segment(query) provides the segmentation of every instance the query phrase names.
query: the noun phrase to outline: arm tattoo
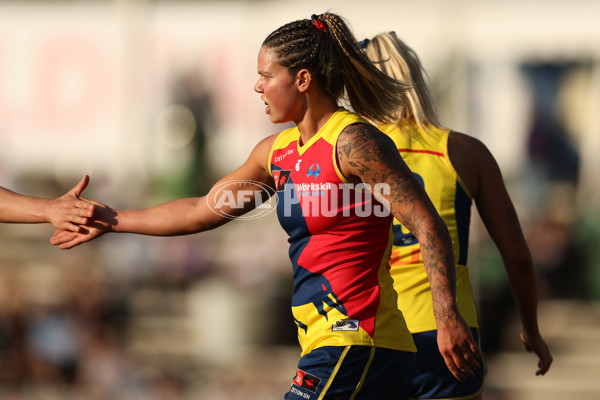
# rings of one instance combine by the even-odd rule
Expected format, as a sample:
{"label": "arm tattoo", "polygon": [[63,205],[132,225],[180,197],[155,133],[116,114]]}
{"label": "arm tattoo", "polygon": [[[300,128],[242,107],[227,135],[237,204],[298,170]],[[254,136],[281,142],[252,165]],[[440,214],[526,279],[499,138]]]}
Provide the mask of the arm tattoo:
{"label": "arm tattoo", "polygon": [[347,127],[338,140],[337,149],[340,162],[347,162],[357,177],[363,182],[373,186],[378,183],[387,183],[391,185],[391,193],[398,196],[397,200],[408,204],[416,199],[418,195],[414,189],[415,181],[407,166],[403,162],[392,140],[373,126],[365,124],[355,124]]}
{"label": "arm tattoo", "polygon": [[[434,315],[436,319],[445,323],[455,314],[455,308],[456,288],[455,269],[449,267],[454,267],[454,260],[447,258],[448,254],[439,245],[432,233],[427,231],[426,235],[427,239],[422,243],[420,243],[424,264],[430,283],[432,295]],[[444,232],[437,230],[438,236]]]}
{"label": "arm tattoo", "polygon": [[[397,219],[419,238],[425,267],[430,281],[434,306],[434,312],[438,321],[446,322],[455,315],[455,296],[456,290],[454,260],[449,234],[443,222],[434,209],[421,186],[403,161],[393,141],[386,135],[371,125],[363,124],[355,124],[347,127],[339,137],[337,145],[337,152],[340,166],[346,165],[345,171],[351,174],[349,178],[353,178],[373,187],[380,182],[389,185],[390,193],[387,199],[392,213]],[[374,193],[381,200],[381,193]],[[429,212],[423,212],[425,206]]]}
{"label": "arm tattoo", "polygon": [[416,215],[414,202],[422,196],[422,189],[400,156],[393,141],[387,136],[371,125],[363,124],[355,124],[347,127],[338,140],[337,149],[340,164],[347,163],[350,167],[353,175],[361,181],[374,187],[378,183],[388,184],[390,188],[389,202],[391,206],[391,211],[394,215],[401,214],[400,220],[408,227],[421,224],[420,218]]}

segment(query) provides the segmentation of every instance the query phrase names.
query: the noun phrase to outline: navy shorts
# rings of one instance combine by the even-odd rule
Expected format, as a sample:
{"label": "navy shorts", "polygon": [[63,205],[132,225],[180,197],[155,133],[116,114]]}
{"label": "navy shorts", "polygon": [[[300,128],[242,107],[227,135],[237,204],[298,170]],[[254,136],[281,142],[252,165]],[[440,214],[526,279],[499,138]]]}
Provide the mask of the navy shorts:
{"label": "navy shorts", "polygon": [[365,346],[329,346],[315,349],[301,358],[289,392],[283,398],[287,400],[391,400],[405,400],[407,395],[417,353]]}
{"label": "navy shorts", "polygon": [[[437,342],[437,330],[413,334],[413,338],[417,349],[417,360],[411,384],[408,398],[412,400],[437,399],[468,399],[478,394],[483,390],[485,375],[485,365],[482,361],[480,367],[475,373],[475,376],[468,378],[462,382],[456,379],[449,370],[446,365],[444,359],[438,349]],[[471,328],[472,333],[476,342],[479,343],[479,338],[478,329]]]}

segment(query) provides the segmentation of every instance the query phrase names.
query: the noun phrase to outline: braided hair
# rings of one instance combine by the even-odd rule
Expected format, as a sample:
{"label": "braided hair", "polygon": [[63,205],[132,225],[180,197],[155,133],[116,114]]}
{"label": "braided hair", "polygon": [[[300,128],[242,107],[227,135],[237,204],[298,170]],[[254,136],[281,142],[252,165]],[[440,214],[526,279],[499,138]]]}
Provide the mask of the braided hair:
{"label": "braided hair", "polygon": [[402,104],[402,92],[408,90],[408,85],[388,76],[375,67],[366,56],[343,19],[336,14],[325,13],[319,16],[313,15],[311,19],[298,20],[284,25],[267,36],[262,45],[268,47],[278,58],[278,62],[293,74],[305,68],[310,71],[315,81],[331,96],[337,100],[343,96],[345,92],[354,111],[370,120],[377,122],[391,122]]}

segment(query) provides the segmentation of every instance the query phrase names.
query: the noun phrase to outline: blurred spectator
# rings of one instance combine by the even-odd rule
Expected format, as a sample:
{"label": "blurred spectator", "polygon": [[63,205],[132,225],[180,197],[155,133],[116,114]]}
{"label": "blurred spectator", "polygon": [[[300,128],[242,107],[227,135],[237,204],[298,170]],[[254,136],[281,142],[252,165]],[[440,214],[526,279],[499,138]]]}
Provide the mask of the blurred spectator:
{"label": "blurred spectator", "polygon": [[33,379],[41,381],[49,380],[72,384],[78,371],[78,361],[80,349],[80,340],[74,316],[67,313],[63,304],[51,307],[39,307],[31,316],[26,338],[28,350],[28,362],[31,367]]}
{"label": "blurred spectator", "polygon": [[558,181],[576,183],[578,177],[580,164],[579,153],[575,145],[572,133],[568,131],[560,116],[559,103],[559,95],[565,74],[577,64],[571,63],[552,62],[554,63],[537,63],[525,64],[522,68],[531,86],[532,98],[532,120],[528,140],[528,152],[532,165],[540,174],[539,178],[552,182]]}
{"label": "blurred spectator", "polygon": [[9,387],[17,386],[23,383],[29,374],[29,369],[26,360],[26,348],[25,337],[28,324],[24,301],[13,277],[3,273],[0,277],[0,386]]}

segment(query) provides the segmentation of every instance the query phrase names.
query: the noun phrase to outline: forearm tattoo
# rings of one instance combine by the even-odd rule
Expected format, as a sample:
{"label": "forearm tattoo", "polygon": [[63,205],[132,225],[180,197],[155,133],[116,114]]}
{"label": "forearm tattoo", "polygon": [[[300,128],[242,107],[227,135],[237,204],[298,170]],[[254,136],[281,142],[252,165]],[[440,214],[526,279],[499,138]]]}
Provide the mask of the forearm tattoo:
{"label": "forearm tattoo", "polygon": [[[444,322],[455,314],[455,279],[454,258],[449,235],[441,218],[434,214],[435,210],[427,198],[424,191],[400,156],[393,141],[386,135],[369,124],[356,124],[347,127],[338,139],[337,152],[340,165],[348,165],[353,177],[372,187],[379,183],[389,184],[390,192],[385,199],[389,204],[391,213],[420,240],[421,250],[427,274],[430,281],[435,315],[438,320]],[[374,193],[378,200],[382,200],[381,193]],[[424,210],[424,205],[429,208],[430,212],[417,211]]]}

